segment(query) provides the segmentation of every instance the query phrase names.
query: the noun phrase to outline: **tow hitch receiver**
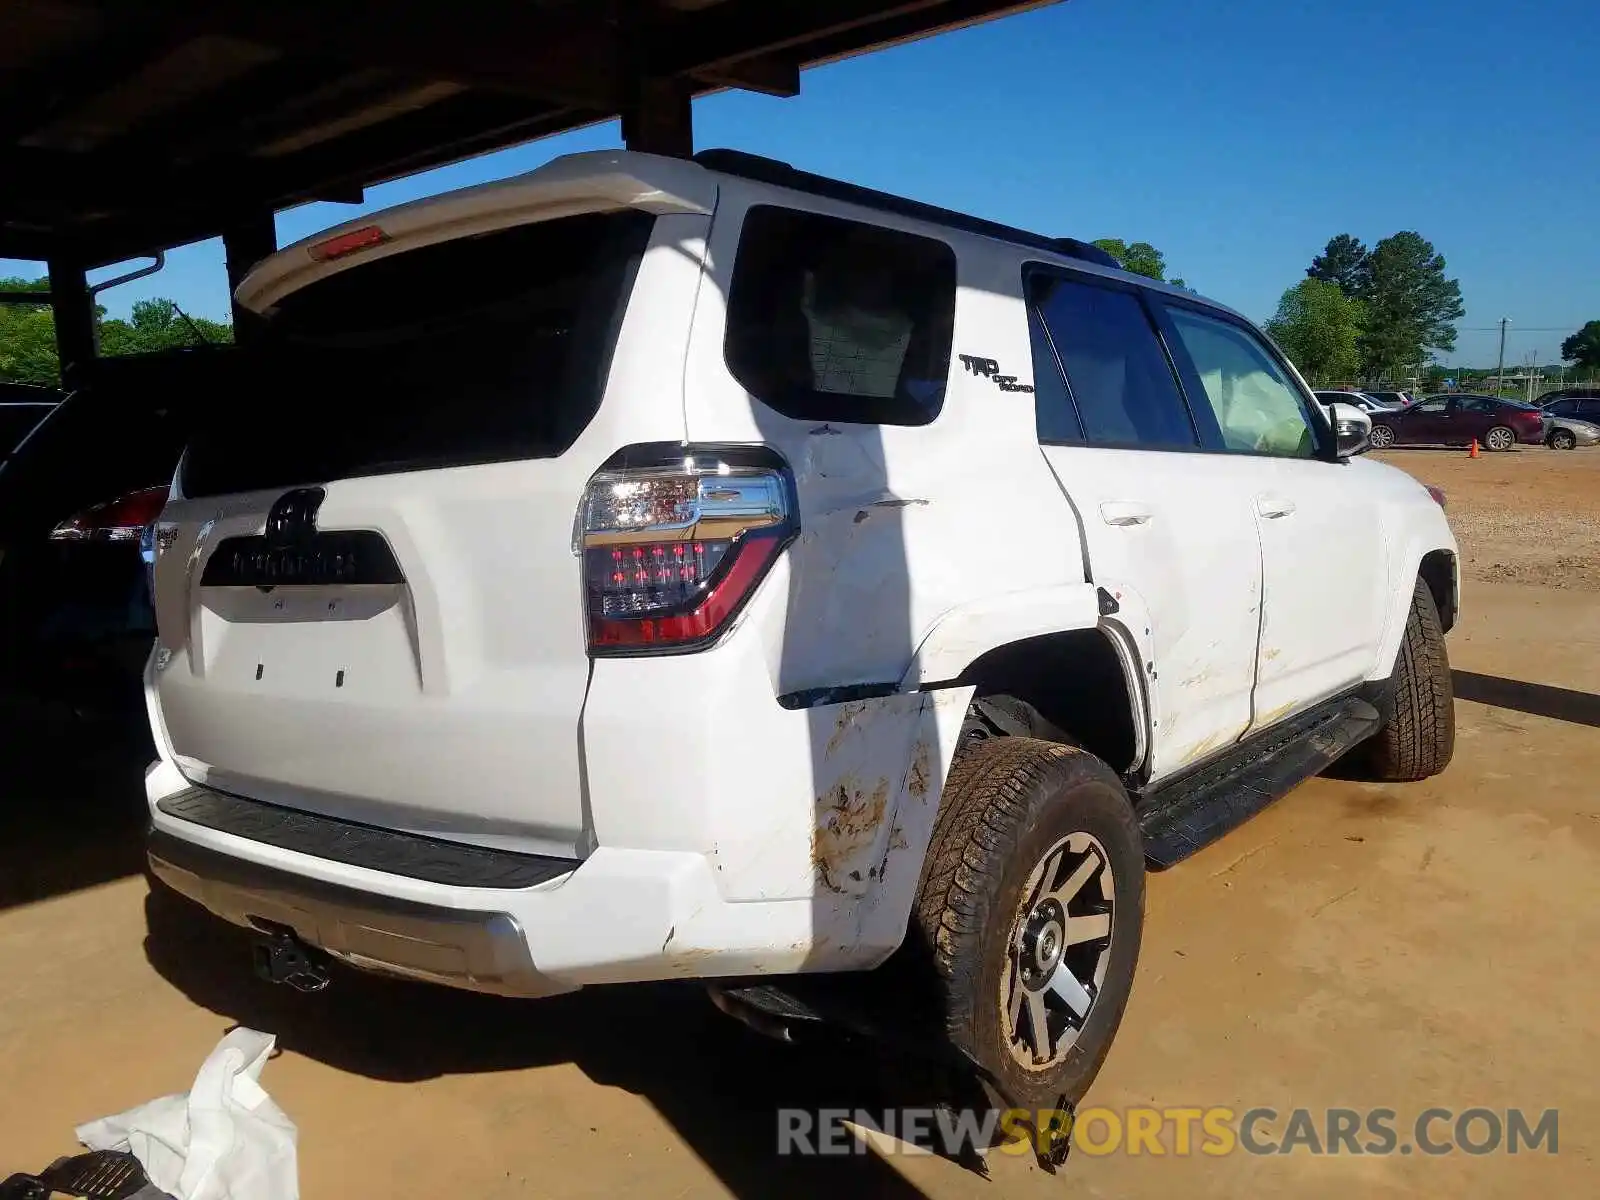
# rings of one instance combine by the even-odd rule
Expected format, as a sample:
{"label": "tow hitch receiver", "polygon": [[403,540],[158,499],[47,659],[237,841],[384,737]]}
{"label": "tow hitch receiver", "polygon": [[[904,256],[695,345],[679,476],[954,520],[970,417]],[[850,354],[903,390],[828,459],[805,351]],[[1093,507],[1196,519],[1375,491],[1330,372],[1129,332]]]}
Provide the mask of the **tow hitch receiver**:
{"label": "tow hitch receiver", "polygon": [[318,993],[331,983],[325,957],[296,937],[292,932],[280,930],[271,933],[255,943],[252,949],[255,973],[270,984],[285,984],[304,993]]}

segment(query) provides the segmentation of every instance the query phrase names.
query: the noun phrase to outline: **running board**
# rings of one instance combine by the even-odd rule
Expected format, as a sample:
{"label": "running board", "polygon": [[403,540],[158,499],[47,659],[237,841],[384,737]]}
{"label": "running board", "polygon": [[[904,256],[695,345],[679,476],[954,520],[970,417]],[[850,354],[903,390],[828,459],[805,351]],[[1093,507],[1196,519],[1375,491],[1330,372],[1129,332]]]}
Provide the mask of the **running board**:
{"label": "running board", "polygon": [[1382,720],[1377,709],[1366,700],[1351,696],[1325,703],[1237,746],[1231,753],[1139,796],[1136,803],[1147,862],[1154,869],[1166,869],[1185,859],[1260,812],[1377,731]]}

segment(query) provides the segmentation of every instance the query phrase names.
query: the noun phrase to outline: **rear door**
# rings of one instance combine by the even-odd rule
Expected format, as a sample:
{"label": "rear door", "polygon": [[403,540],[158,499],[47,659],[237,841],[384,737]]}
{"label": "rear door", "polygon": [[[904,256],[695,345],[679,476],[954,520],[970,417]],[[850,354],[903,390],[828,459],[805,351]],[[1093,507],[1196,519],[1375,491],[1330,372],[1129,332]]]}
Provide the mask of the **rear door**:
{"label": "rear door", "polygon": [[1164,308],[1172,347],[1194,403],[1209,406],[1219,438],[1214,447],[1253,485],[1251,503],[1262,546],[1264,578],[1260,640],[1250,728],[1261,729],[1359,682],[1369,667],[1385,614],[1386,566],[1378,508],[1370,490],[1351,480],[1352,464],[1331,461],[1325,442],[1329,432],[1286,365],[1251,327],[1228,314],[1170,301]]}
{"label": "rear door", "polygon": [[586,848],[578,730],[589,671],[571,530],[580,496],[593,470],[624,443],[683,438],[681,372],[662,358],[682,351],[694,298],[699,262],[680,251],[704,235],[705,217],[624,210],[578,214],[385,253],[288,293],[268,311],[264,335],[191,443],[158,535],[156,685],[167,738],[187,776],[231,792],[387,827],[542,853],[582,853]]}
{"label": "rear door", "polygon": [[1091,580],[1117,598],[1127,611],[1147,614],[1153,655],[1146,672],[1153,716],[1151,774],[1158,777],[1228,747],[1250,724],[1261,593],[1261,554],[1251,498],[1261,487],[1251,468],[1202,451],[1202,439],[1172,370],[1142,288],[1085,274],[1036,266],[1028,278],[1039,438],[1043,452],[1079,516]]}

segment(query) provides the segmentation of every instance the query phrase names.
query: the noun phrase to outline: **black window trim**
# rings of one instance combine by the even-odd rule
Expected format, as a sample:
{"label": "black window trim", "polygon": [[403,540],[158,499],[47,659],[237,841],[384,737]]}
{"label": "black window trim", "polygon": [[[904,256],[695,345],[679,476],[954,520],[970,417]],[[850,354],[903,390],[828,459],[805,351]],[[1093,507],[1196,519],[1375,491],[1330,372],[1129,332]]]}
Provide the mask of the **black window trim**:
{"label": "black window trim", "polygon": [[[1176,364],[1161,323],[1151,304],[1153,290],[1128,281],[1067,267],[1057,263],[1031,260],[1024,262],[1021,269],[1024,300],[1030,319],[1036,316],[1080,434],[1077,440],[1039,438],[1039,445],[1170,453],[1204,453],[1206,449],[1195,409]],[[1155,445],[1146,443],[1089,440],[1082,414],[1058,348],[1035,299],[1036,281],[1042,278],[1053,278],[1133,295],[1139,303],[1152,333],[1161,350],[1195,439],[1191,446]],[[1038,382],[1035,378],[1035,396],[1040,395]]]}
{"label": "black window trim", "polygon": [[1208,431],[1214,431],[1214,444],[1204,447],[1204,451],[1234,456],[1291,461],[1339,462],[1335,438],[1322,407],[1302,383],[1289,361],[1269,335],[1230,311],[1201,301],[1152,292],[1160,329],[1173,346],[1169,351],[1179,365],[1178,375],[1186,390],[1193,388],[1204,394],[1199,374],[1167,311],[1173,308],[1187,310],[1232,327],[1256,341],[1278,367],[1291,390],[1299,398],[1302,415],[1311,431],[1317,453],[1306,459],[1267,451],[1239,449],[1225,445],[1220,426],[1208,399],[1206,406]]}

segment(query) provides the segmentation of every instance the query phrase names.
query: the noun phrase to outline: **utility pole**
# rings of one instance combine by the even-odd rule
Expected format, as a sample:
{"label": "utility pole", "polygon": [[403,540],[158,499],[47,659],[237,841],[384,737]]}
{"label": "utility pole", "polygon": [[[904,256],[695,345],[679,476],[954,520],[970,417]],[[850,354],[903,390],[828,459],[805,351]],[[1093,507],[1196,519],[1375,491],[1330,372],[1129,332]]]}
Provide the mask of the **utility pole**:
{"label": "utility pole", "polygon": [[1496,373],[1494,395],[1499,396],[1502,384],[1506,333],[1509,318],[1502,317],[1499,323],[1500,327],[1499,352]]}
{"label": "utility pole", "polygon": [[1526,402],[1531,406],[1534,399],[1534,379],[1537,358],[1536,351],[1530,351],[1528,358],[1526,389]]}

